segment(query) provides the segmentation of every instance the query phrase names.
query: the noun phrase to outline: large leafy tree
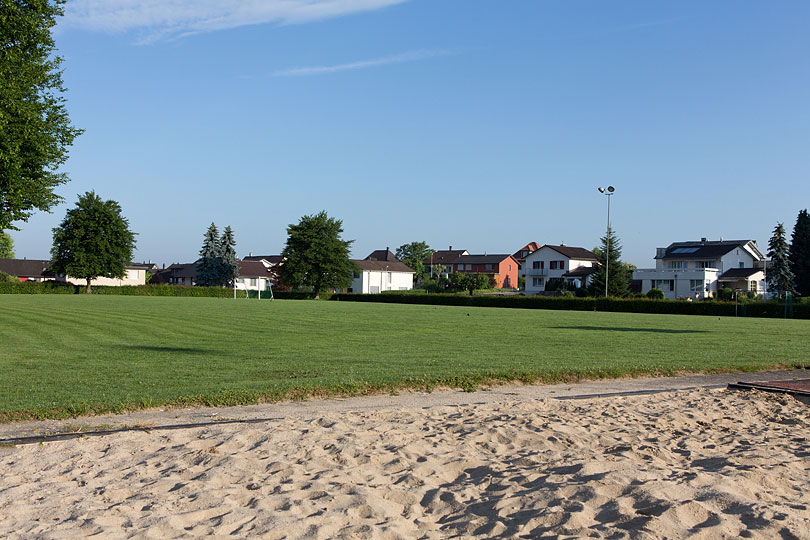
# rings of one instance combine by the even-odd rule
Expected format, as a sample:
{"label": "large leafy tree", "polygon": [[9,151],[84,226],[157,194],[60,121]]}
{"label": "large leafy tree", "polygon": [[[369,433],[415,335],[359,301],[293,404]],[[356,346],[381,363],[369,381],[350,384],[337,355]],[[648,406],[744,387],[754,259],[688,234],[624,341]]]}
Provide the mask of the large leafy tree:
{"label": "large leafy tree", "polygon": [[418,281],[422,281],[426,274],[426,269],[424,263],[425,260],[429,259],[433,251],[425,242],[412,242],[403,245],[397,248],[396,255],[398,259],[416,272],[414,278]]}
{"label": "large leafy tree", "polygon": [[795,294],[794,274],[791,270],[788,255],[789,248],[785,238],[785,231],[782,223],[777,223],[772,236],[769,241],[769,248],[768,255],[771,259],[771,263],[767,275],[767,281],[770,290],[780,298],[784,297],[786,293]]}
{"label": "large leafy tree", "polygon": [[233,232],[229,225],[226,227],[219,243],[221,274],[220,278],[223,286],[232,286],[234,281],[239,275],[239,265],[235,248],[236,243]]}
{"label": "large leafy tree", "polygon": [[14,258],[15,256],[13,240],[9,234],[3,231],[0,231],[0,258]]}
{"label": "large leafy tree", "polygon": [[303,216],[298,224],[290,224],[287,229],[288,237],[286,245],[282,253],[285,262],[281,268],[281,279],[284,284],[294,288],[312,287],[317,299],[320,292],[330,289],[348,287],[351,283],[356,267],[349,259],[349,250],[353,240],[343,240],[341,236],[343,232],[341,220],[329,217],[324,210],[318,214]]}
{"label": "large leafy tree", "polygon": [[135,246],[135,235],[129,228],[128,220],[122,216],[120,204],[111,200],[104,201],[93,192],[87,192],[84,196],[80,196],[75,208],[68,210],[66,216],[59,227],[53,229],[53,241],[51,270],[58,273],[86,280],[86,293],[91,292],[91,279],[102,276],[119,279],[125,277],[125,266],[130,264]]}
{"label": "large leafy tree", "polygon": [[790,266],[795,278],[795,284],[796,292],[802,296],[806,297],[810,296],[810,216],[806,209],[799,212],[792,235],[789,253]]}
{"label": "large leafy tree", "polygon": [[25,221],[37,210],[48,211],[62,199],[54,193],[54,188],[68,181],[67,174],[57,171],[68,157],[67,149],[81,131],[72,126],[65,106],[64,91],[60,67],[62,60],[56,53],[51,31],[57,17],[62,15],[65,0],[1,0],[0,5],[0,230],[17,229],[11,222]]}
{"label": "large leafy tree", "polygon": [[196,284],[200,286],[221,286],[223,280],[221,243],[216,225],[212,222],[204,236],[204,241],[200,251],[200,256],[196,263]]}
{"label": "large leafy tree", "polygon": [[627,267],[621,260],[621,243],[611,227],[601,239],[601,247],[593,249],[599,265],[589,288],[589,295],[594,296],[603,296],[605,292],[605,281],[608,281],[607,293],[610,297],[624,297],[629,295],[629,287]]}

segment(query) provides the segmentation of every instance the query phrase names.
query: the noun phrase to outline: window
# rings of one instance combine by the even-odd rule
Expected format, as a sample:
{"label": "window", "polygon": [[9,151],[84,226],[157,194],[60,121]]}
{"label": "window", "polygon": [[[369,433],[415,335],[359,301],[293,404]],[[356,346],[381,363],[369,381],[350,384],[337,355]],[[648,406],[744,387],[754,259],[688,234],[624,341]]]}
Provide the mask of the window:
{"label": "window", "polygon": [[255,287],[257,284],[257,278],[250,278],[250,285],[251,287]]}
{"label": "window", "polygon": [[486,270],[493,270],[493,264],[486,264],[485,267]]}
{"label": "window", "polygon": [[565,261],[563,260],[559,261],[558,262],[558,268],[562,270],[566,269],[565,268]]}
{"label": "window", "polygon": [[544,282],[544,278],[542,277],[534,277],[533,279],[533,283],[532,283],[534,287],[542,287]]}
{"label": "window", "polygon": [[744,262],[740,261],[742,262],[739,262],[739,268],[745,268]]}
{"label": "window", "polygon": [[714,261],[696,261],[695,266],[695,267],[699,269],[714,268]]}
{"label": "window", "polygon": [[687,266],[686,265],[685,261],[669,261],[668,266],[669,269],[683,269]]}
{"label": "window", "polygon": [[387,272],[387,283],[390,284],[391,284],[392,280],[392,274],[391,272]]}
{"label": "window", "polygon": [[757,281],[751,281],[750,284],[749,290],[753,292],[757,292],[758,288],[758,286]]}
{"label": "window", "polygon": [[657,288],[663,291],[672,291],[674,288],[674,280],[651,280],[652,288]]}
{"label": "window", "polygon": [[466,270],[471,271],[472,269],[472,264],[466,264]]}
{"label": "window", "polygon": [[542,261],[534,261],[532,264],[532,268],[535,269],[541,269],[542,267]]}
{"label": "window", "polygon": [[702,280],[690,280],[690,292],[695,292],[699,293],[703,292],[704,285],[704,281]]}
{"label": "window", "polygon": [[[355,272],[353,274],[353,278],[356,279],[360,278],[362,276],[359,273]],[[351,292],[350,290],[349,292]]]}
{"label": "window", "polygon": [[457,270],[459,271],[463,271],[464,269],[464,264],[458,264],[457,266]]}
{"label": "window", "polygon": [[552,270],[556,270],[557,268],[557,261],[550,261],[550,269]]}

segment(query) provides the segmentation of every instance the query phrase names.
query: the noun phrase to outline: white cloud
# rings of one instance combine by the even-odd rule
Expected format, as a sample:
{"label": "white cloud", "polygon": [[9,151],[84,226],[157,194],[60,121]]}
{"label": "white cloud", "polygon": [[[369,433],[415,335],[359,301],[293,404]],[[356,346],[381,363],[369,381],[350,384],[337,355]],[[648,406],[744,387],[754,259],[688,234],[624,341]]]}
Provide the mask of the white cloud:
{"label": "white cloud", "polygon": [[382,66],[390,64],[409,62],[441,56],[457,54],[457,51],[447,50],[416,50],[395,55],[372,59],[333,65],[323,66],[300,67],[274,71],[273,76],[302,76],[326,74],[344,71],[363,69]]}
{"label": "white cloud", "polygon": [[142,41],[147,42],[193,34],[264,23],[297,24],[374,10],[402,3],[409,0],[72,0],[66,4],[65,16],[61,24],[67,27],[109,33],[136,31],[142,34]]}

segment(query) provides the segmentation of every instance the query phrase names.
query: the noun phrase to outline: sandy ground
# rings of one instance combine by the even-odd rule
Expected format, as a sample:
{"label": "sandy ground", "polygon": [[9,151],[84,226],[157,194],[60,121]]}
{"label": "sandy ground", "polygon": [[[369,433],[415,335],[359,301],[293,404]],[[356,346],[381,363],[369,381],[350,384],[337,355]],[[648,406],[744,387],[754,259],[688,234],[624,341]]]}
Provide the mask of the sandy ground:
{"label": "sandy ground", "polygon": [[[281,538],[740,538],[810,538],[810,407],[788,396],[701,388],[644,395],[570,400],[524,397],[503,390],[502,397],[457,404],[401,404],[398,397],[374,398],[390,406],[312,408],[312,404],[289,405],[290,414],[251,424],[221,424],[175,430],[137,431],[62,441],[0,447],[0,537],[5,538]],[[401,398],[409,403],[419,396]]]}

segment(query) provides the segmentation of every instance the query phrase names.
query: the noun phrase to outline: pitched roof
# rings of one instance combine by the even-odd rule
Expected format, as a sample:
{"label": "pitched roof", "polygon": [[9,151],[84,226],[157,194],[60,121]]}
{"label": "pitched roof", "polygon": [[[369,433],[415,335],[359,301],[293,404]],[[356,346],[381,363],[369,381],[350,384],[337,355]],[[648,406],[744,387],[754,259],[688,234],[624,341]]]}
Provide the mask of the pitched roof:
{"label": "pitched roof", "polygon": [[280,255],[262,255],[260,256],[248,256],[241,259],[244,261],[260,261],[264,260],[272,264],[279,264],[283,262],[284,258]]}
{"label": "pitched roof", "polygon": [[477,264],[496,264],[501,262],[508,258],[515,259],[509,254],[472,254],[468,255],[459,256],[456,260],[449,262],[452,263]]}
{"label": "pitched roof", "polygon": [[370,261],[390,261],[388,262],[398,261],[398,260],[395,254],[391,252],[389,248],[384,249],[386,250],[375,250],[364,259]]}
{"label": "pitched roof", "polygon": [[751,240],[742,240],[710,241],[702,240],[700,241],[676,242],[669,245],[666,249],[663,255],[654,257],[657,259],[711,259],[722,256],[739,247],[745,248],[749,243],[753,243],[752,248],[760,255],[755,242]]}
{"label": "pitched roof", "polygon": [[582,266],[568,271],[563,274],[562,277],[582,277],[590,275],[597,272],[598,268],[594,266],[593,267]]}
{"label": "pitched roof", "polygon": [[546,245],[542,247],[551,249],[570,259],[595,261],[597,260],[596,256],[592,251],[579,247],[574,247],[562,245]]}
{"label": "pitched roof", "polygon": [[197,274],[196,263],[175,263],[160,272],[162,274],[166,274],[172,277],[185,277],[196,278]]}
{"label": "pitched roof", "polygon": [[246,260],[238,261],[239,265],[239,277],[266,277],[264,278],[274,277],[274,273],[264,265],[261,261]]}
{"label": "pitched roof", "polygon": [[541,248],[542,246],[536,242],[531,242],[526,245],[518,250],[512,255],[516,260],[521,261],[525,258],[520,255],[524,251],[528,251],[529,254]]}
{"label": "pitched roof", "polygon": [[437,250],[432,252],[432,256],[424,260],[424,264],[447,264],[451,263],[460,256],[464,255],[468,251],[464,250]]}
{"label": "pitched roof", "polygon": [[728,270],[718,277],[718,280],[724,281],[729,280],[738,280],[745,279],[759,272],[763,272],[765,268],[736,268]]}
{"label": "pitched roof", "polygon": [[398,260],[390,261],[369,260],[365,259],[363,260],[352,260],[360,269],[368,271],[394,272],[415,273],[414,270]]}
{"label": "pitched roof", "polygon": [[51,264],[51,260],[21,259],[0,259],[0,270],[13,276],[30,278],[31,277],[50,277],[54,274],[47,271]]}

